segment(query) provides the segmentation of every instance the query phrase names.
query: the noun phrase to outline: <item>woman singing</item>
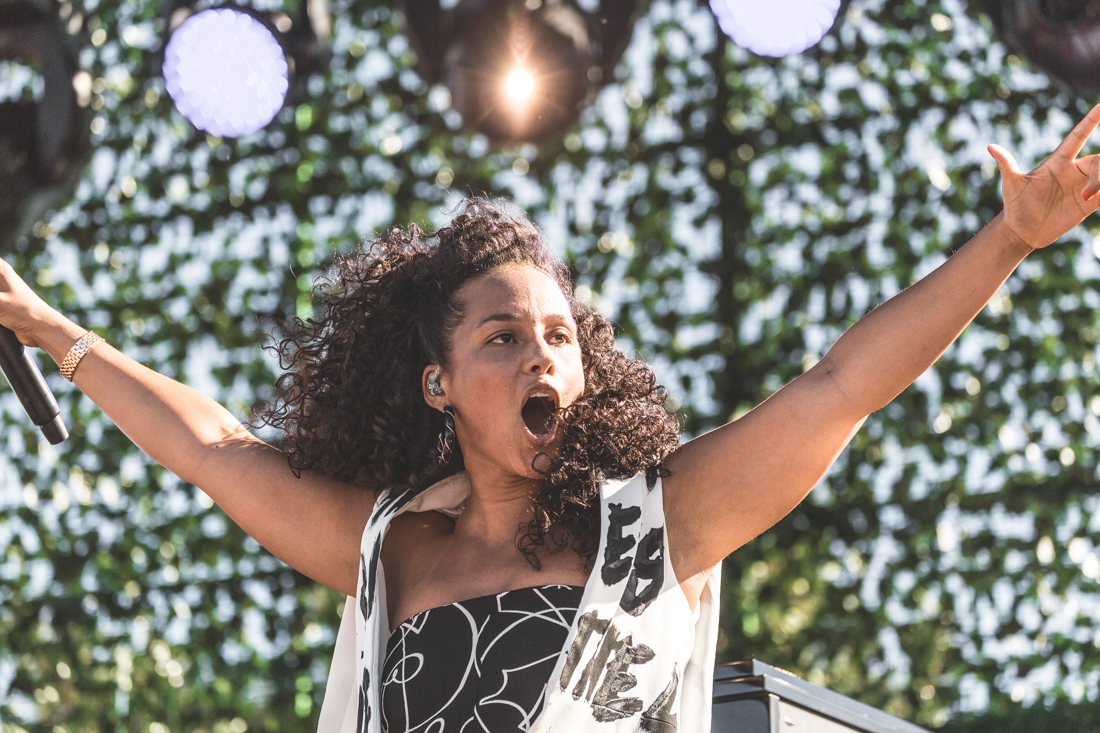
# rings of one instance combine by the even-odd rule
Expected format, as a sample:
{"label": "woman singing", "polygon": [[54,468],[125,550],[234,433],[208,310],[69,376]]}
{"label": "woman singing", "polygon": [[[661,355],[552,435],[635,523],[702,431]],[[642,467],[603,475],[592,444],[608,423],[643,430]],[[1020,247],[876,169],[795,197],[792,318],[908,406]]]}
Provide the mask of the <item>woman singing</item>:
{"label": "woman singing", "polygon": [[289,366],[282,396],[263,421],[286,431],[279,449],[262,442],[216,402],[129,359],[47,305],[0,260],[0,320],[28,346],[39,346],[150,457],[212,497],[244,530],[287,564],[348,596],[321,717],[321,732],[709,731],[711,677],[717,628],[717,568],[723,558],[777,522],[804,498],[866,419],[932,365],[1030,252],[1054,242],[1100,205],[1100,156],[1076,157],[1100,119],[1098,105],[1036,170],[1024,176],[1006,150],[990,146],[1002,174],[1004,211],[936,271],[871,312],[845,333],[820,362],[740,419],[684,443],[650,367],[615,350],[610,323],[575,300],[566,267],[551,256],[539,230],[504,203],[471,199],[449,225],[432,234],[395,228],[357,255],[341,259],[319,295],[318,319],[298,326],[278,346]]}

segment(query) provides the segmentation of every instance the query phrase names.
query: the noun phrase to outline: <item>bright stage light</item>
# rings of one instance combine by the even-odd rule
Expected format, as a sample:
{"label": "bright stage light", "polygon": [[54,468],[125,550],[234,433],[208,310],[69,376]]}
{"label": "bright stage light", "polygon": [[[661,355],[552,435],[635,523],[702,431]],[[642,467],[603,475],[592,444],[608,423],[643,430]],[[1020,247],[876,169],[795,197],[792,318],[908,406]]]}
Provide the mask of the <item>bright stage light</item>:
{"label": "bright stage light", "polygon": [[180,112],[198,128],[219,137],[237,137],[255,132],[268,124],[283,105],[288,89],[288,66],[281,46],[271,32],[261,23],[246,13],[226,8],[202,11],[188,18],[173,33],[166,47],[163,71],[166,87]]}
{"label": "bright stage light", "polygon": [[614,80],[615,68],[629,41],[637,11],[637,0],[457,0],[453,8],[443,10],[440,0],[404,0],[408,36],[417,55],[420,72],[427,82],[447,85],[452,104],[467,128],[479,131],[497,143],[541,142],[561,137],[566,130],[575,125],[582,110],[593,102],[601,89]]}
{"label": "bright stage light", "polygon": [[521,69],[513,72],[509,75],[505,83],[505,88],[508,95],[513,99],[519,101],[524,101],[531,97],[534,90],[535,83],[533,78],[530,73]]}
{"label": "bright stage light", "polygon": [[723,31],[739,46],[759,55],[781,57],[798,53],[817,44],[833,25],[840,7],[840,0],[719,0],[709,0],[712,9]]}

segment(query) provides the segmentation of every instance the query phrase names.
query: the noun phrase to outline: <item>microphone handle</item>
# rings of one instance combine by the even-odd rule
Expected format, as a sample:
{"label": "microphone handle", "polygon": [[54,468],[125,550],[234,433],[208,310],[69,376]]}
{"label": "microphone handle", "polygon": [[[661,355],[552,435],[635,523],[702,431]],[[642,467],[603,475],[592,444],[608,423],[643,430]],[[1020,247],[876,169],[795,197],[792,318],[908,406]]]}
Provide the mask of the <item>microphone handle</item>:
{"label": "microphone handle", "polygon": [[13,389],[33,423],[40,428],[49,443],[56,445],[64,441],[68,436],[68,432],[61,418],[58,405],[30,354],[10,329],[0,326],[0,369]]}

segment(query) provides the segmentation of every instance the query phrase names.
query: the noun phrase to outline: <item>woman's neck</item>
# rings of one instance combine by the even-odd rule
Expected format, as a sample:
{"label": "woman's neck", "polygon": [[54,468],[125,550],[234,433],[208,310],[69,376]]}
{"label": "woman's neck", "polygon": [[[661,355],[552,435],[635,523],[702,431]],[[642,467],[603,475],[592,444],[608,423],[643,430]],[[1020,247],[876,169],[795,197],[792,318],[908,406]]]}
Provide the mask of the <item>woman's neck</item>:
{"label": "woman's neck", "polygon": [[514,548],[516,532],[534,518],[534,499],[542,487],[542,481],[519,477],[508,477],[477,472],[470,476],[471,495],[462,513],[455,522],[455,538],[464,540],[475,539],[490,545],[506,544]]}

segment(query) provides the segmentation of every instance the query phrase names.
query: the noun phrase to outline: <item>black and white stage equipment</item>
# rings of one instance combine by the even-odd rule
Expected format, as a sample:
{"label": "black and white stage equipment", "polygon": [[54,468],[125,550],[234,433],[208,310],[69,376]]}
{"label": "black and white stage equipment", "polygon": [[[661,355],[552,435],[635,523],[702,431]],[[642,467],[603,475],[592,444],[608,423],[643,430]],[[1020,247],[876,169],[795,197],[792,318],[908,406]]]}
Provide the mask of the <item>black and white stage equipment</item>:
{"label": "black and white stage equipment", "polygon": [[832,691],[805,681],[783,670],[754,660],[715,666],[711,733],[930,733],[923,728]]}
{"label": "black and white stage equipment", "polygon": [[615,67],[629,43],[637,10],[636,0],[600,0],[597,11],[585,11],[573,0],[460,0],[455,8],[443,10],[439,0],[405,0],[406,30],[418,56],[420,73],[428,83],[442,83],[450,90],[452,107],[460,113],[465,127],[481,132],[495,142],[542,142],[558,137],[575,125],[582,110],[593,102],[600,89],[613,80]]}
{"label": "black and white stage equipment", "polygon": [[321,69],[327,57],[331,23],[326,0],[302,1],[295,18],[283,12],[258,9],[250,5],[199,0],[168,0],[164,7],[166,40],[163,50],[162,72],[166,89],[180,112],[197,128],[217,137],[236,138],[263,129],[285,105],[300,97],[309,74]]}
{"label": "black and white stage equipment", "polygon": [[[72,192],[90,152],[90,120],[75,91],[86,74],[79,70],[79,42],[74,35],[83,31],[82,23],[73,17],[63,25],[56,0],[0,0],[0,62],[7,64],[13,78],[22,70],[30,83],[24,90],[5,89],[4,101],[0,101],[0,252],[10,252],[13,244],[49,211]],[[0,369],[34,424],[39,427],[50,444],[57,444],[69,437],[56,402],[32,358],[10,329],[0,327]]]}
{"label": "black and white stage equipment", "polygon": [[991,18],[1001,41],[1010,51],[1026,58],[1062,86],[1082,95],[1090,96],[1100,93],[1100,0],[980,0],[979,5]]}

